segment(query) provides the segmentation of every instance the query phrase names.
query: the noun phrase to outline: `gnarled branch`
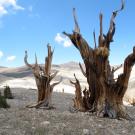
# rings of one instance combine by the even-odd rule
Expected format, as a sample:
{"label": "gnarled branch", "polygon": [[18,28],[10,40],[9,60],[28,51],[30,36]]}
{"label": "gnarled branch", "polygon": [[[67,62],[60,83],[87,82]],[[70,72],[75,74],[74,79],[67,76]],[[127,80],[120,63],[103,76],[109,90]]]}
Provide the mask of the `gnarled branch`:
{"label": "gnarled branch", "polygon": [[76,15],[75,8],[73,8],[73,14],[75,25],[74,32],[79,33],[80,33],[80,29],[78,24]]}
{"label": "gnarled branch", "polygon": [[57,75],[58,71],[57,71],[50,76],[50,81]]}
{"label": "gnarled branch", "polygon": [[135,45],[133,48],[133,53],[132,53],[126,57],[125,62],[124,60],[124,65],[123,72],[120,76],[119,74],[116,84],[117,85],[119,86],[118,95],[122,96],[120,97],[123,98],[128,86],[128,85],[130,74],[132,70],[132,68],[135,63]]}
{"label": "gnarled branch", "polygon": [[87,76],[86,73],[83,68],[80,62],[79,65],[82,72],[85,77]]}
{"label": "gnarled branch", "polygon": [[95,48],[94,49],[98,48],[97,47],[96,42],[95,30],[93,32],[94,42]]}
{"label": "gnarled branch", "polygon": [[28,60],[28,54],[26,50],[25,53],[24,61],[27,66],[32,69],[34,67],[32,65],[28,63],[27,58]]}
{"label": "gnarled branch", "polygon": [[81,89],[80,83],[78,79],[77,80],[75,73],[74,75],[76,82],[74,82],[70,81],[72,85],[73,84],[75,87],[75,98],[73,100],[74,104],[74,108],[80,111],[85,111],[84,104],[83,103],[83,99]]}
{"label": "gnarled branch", "polygon": [[110,42],[114,41],[113,40],[113,38],[115,31],[115,24],[114,20],[117,15],[117,13],[123,10],[124,8],[124,0],[121,0],[121,4],[122,2],[121,7],[121,8],[113,12],[110,22],[110,25],[109,30],[106,37],[106,46],[109,50],[110,46]]}
{"label": "gnarled branch", "polygon": [[117,67],[112,67],[112,73],[116,72],[118,70],[122,67],[122,64]]}
{"label": "gnarled branch", "polygon": [[61,81],[56,82],[52,84],[51,85],[52,90],[54,87],[55,86],[62,82],[62,76],[60,80]]}
{"label": "gnarled branch", "polygon": [[48,46],[48,55],[45,59],[45,73],[49,76],[50,75],[51,65],[52,61],[53,51],[51,51],[51,47],[48,43],[47,48]]}
{"label": "gnarled branch", "polygon": [[104,41],[103,34],[103,26],[102,22],[103,16],[101,12],[99,17],[100,21],[100,30],[99,41],[99,45],[97,46],[102,47],[103,47],[103,39]]}

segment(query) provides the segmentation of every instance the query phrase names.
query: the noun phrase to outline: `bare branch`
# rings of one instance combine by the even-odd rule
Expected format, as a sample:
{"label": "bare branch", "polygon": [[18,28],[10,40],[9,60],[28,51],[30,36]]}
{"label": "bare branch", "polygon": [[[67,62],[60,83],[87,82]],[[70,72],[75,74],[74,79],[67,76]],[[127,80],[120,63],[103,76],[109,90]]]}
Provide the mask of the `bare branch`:
{"label": "bare branch", "polygon": [[80,68],[84,76],[86,77],[86,73],[83,68],[80,62],[79,64]]}
{"label": "bare branch", "polygon": [[124,0],[121,0],[121,8],[113,12],[117,12],[115,13],[122,11],[124,8],[125,4]]}
{"label": "bare branch", "polygon": [[80,33],[80,29],[78,24],[76,15],[75,8],[73,8],[73,14],[75,25],[74,32],[79,33]]}
{"label": "bare branch", "polygon": [[117,15],[117,13],[123,10],[124,8],[124,0],[121,0],[122,5],[121,3],[121,8],[113,12],[110,22],[110,26],[109,30],[107,34],[107,38],[106,41],[107,39],[106,43],[107,41],[106,46],[107,47],[109,48],[110,42],[114,41],[113,40],[113,38],[115,31],[115,24],[114,20]]}
{"label": "bare branch", "polygon": [[114,66],[112,69],[112,73],[116,72],[116,71],[122,67],[122,64],[120,65],[119,66],[115,68]]}
{"label": "bare branch", "polygon": [[25,55],[24,60],[25,64],[30,68],[32,68],[34,67],[30,64],[29,64],[27,60],[28,56],[27,51],[25,51]]}
{"label": "bare branch", "polygon": [[101,12],[100,15],[100,35],[102,38],[103,34],[103,26],[102,22],[103,18],[103,14]]}
{"label": "bare branch", "polygon": [[74,82],[70,80],[70,83],[74,85],[76,84]]}
{"label": "bare branch", "polygon": [[75,78],[77,84],[79,81],[76,76],[74,72],[74,76]]}
{"label": "bare branch", "polygon": [[50,76],[50,81],[57,75],[58,71],[55,72],[55,73]]}
{"label": "bare branch", "polygon": [[123,98],[124,95],[127,89],[130,75],[132,70],[132,68],[135,63],[135,45],[133,48],[133,52],[129,55],[127,56],[124,62],[124,65],[123,72],[120,76],[119,74],[116,84],[117,85],[121,86],[120,87],[118,91],[118,94]]}
{"label": "bare branch", "polygon": [[103,27],[102,22],[103,16],[101,12],[99,17],[100,21],[100,29],[99,42],[99,47],[102,47],[103,45]]}
{"label": "bare branch", "polygon": [[48,46],[48,55],[45,59],[45,73],[48,75],[50,75],[51,67],[52,60],[53,52],[51,51],[51,47],[48,43],[47,48]]}
{"label": "bare branch", "polygon": [[93,32],[94,41],[95,49],[97,48],[96,41],[95,30]]}
{"label": "bare branch", "polygon": [[79,81],[76,76],[74,72],[74,75],[76,82],[74,82],[70,80],[70,83],[74,85],[78,84],[79,82]]}
{"label": "bare branch", "polygon": [[62,76],[60,80],[61,81],[56,82],[51,85],[52,91],[54,87],[55,86],[62,82]]}
{"label": "bare branch", "polygon": [[36,52],[35,54],[35,65],[38,65],[38,60],[37,59]]}
{"label": "bare branch", "polygon": [[117,13],[123,10],[124,8],[124,0],[121,0],[121,8],[113,12],[111,19],[110,26],[110,31],[113,26],[114,20],[117,15]]}

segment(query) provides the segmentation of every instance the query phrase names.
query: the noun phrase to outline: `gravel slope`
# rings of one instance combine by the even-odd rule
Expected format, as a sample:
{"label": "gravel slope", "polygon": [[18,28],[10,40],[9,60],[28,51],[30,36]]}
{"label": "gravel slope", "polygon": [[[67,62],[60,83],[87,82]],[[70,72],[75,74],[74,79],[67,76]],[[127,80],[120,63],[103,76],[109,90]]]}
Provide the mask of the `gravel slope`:
{"label": "gravel slope", "polygon": [[[36,90],[19,88],[13,88],[12,91],[14,95],[15,99],[9,100],[8,101],[11,107],[10,109],[0,109],[0,135],[57,135],[91,135],[134,135],[135,133],[135,121],[120,120],[103,118],[98,118],[92,114],[84,113],[78,112],[80,113],[71,113],[68,111],[71,104],[72,99],[73,95],[69,94],[61,93],[54,92],[53,97],[53,101],[55,108],[57,109],[53,110],[33,109],[25,108],[26,105],[36,101]],[[127,107],[127,110],[132,117],[135,118],[135,107]]]}

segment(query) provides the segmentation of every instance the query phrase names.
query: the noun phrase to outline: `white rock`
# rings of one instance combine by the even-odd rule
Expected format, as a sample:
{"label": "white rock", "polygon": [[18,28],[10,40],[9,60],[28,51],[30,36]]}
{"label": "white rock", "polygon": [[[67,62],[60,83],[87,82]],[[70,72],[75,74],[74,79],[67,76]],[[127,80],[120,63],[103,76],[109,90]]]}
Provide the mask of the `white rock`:
{"label": "white rock", "polygon": [[91,135],[90,132],[91,131],[87,129],[83,129],[83,135]]}
{"label": "white rock", "polygon": [[51,123],[48,121],[44,121],[39,124],[42,126],[47,126]]}

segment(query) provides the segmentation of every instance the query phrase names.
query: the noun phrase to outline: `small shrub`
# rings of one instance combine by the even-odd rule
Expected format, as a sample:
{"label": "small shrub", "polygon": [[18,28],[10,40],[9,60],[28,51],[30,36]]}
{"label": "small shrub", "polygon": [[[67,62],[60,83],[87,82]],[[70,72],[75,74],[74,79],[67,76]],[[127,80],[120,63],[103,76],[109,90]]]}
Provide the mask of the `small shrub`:
{"label": "small shrub", "polygon": [[13,96],[11,90],[9,86],[5,86],[4,91],[4,97],[8,99],[13,99]]}
{"label": "small shrub", "polygon": [[9,108],[10,107],[7,103],[6,99],[3,95],[2,97],[0,93],[0,108]]}

